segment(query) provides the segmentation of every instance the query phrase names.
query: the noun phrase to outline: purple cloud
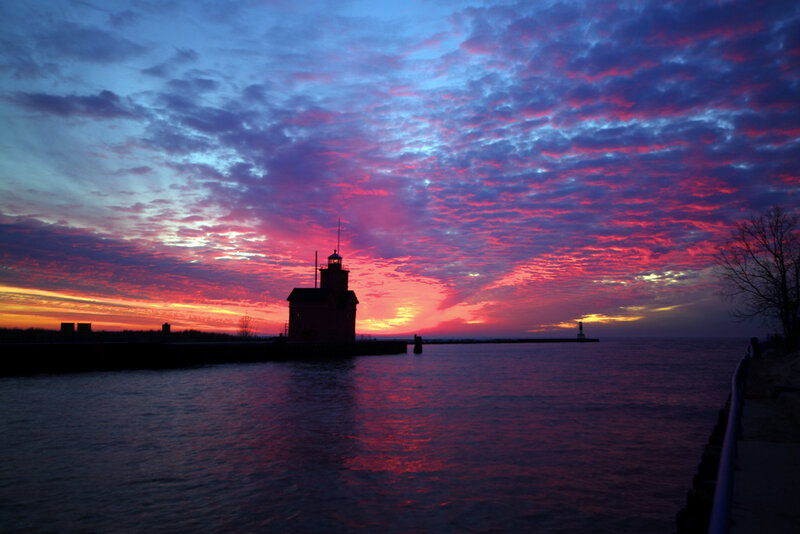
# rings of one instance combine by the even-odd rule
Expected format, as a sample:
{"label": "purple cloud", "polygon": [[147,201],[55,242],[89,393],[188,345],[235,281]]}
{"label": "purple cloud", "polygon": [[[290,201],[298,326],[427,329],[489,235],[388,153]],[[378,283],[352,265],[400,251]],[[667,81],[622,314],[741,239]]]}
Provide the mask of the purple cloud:
{"label": "purple cloud", "polygon": [[81,96],[72,94],[64,96],[41,93],[17,93],[11,96],[12,101],[28,110],[46,114],[51,114],[63,117],[77,116],[92,117],[102,119],[125,118],[135,118],[140,110],[130,102],[107,90],[103,90],[96,95]]}
{"label": "purple cloud", "polygon": [[[670,293],[657,273],[671,272],[672,287],[706,287],[711,255],[735,219],[798,196],[800,18],[792,2],[622,4],[581,2],[458,5],[409,5],[406,15],[376,8],[364,13],[356,4],[336,7],[240,4],[221,10],[198,4],[145,5],[123,2],[109,15],[78,7],[73,17],[59,22],[42,6],[36,19],[20,8],[9,8],[9,20],[39,22],[4,43],[2,98],[18,138],[5,138],[18,155],[3,177],[8,195],[0,210],[27,220],[64,221],[61,230],[82,227],[75,213],[93,210],[115,222],[113,240],[137,239],[174,254],[177,266],[184,250],[210,247],[199,255],[212,272],[224,249],[254,256],[273,246],[300,263],[312,248],[330,242],[331,226],[340,216],[346,223],[346,246],[365,261],[388,262],[408,279],[423,278],[443,292],[442,306],[474,305],[513,320],[497,299],[514,296],[534,315],[567,314],[582,296],[610,314],[611,308],[668,302]],[[43,203],[59,179],[67,191],[80,191],[90,181],[94,197]],[[46,130],[60,137],[50,146],[33,141]],[[293,263],[281,260],[275,280],[290,276]],[[52,147],[68,146],[75,158],[58,157]],[[537,311],[539,295],[550,295],[548,311]]]}
{"label": "purple cloud", "polygon": [[126,60],[140,55],[145,52],[145,47],[130,40],[116,35],[111,32],[71,22],[62,22],[38,37],[37,43],[40,48],[48,51],[55,56],[103,64],[107,64]]}

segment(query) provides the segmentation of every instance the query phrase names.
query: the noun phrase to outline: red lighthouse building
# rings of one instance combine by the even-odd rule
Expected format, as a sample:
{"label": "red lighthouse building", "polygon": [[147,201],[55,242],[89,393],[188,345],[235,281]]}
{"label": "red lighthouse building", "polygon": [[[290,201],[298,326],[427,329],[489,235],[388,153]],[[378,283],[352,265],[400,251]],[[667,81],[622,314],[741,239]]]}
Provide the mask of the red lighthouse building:
{"label": "red lighthouse building", "polygon": [[288,336],[290,340],[305,341],[354,341],[356,308],[358,301],[354,291],[348,289],[349,271],[342,266],[342,258],[335,249],[333,254],[328,257],[327,267],[320,268],[320,288],[294,288],[288,297],[289,305],[289,321]]}

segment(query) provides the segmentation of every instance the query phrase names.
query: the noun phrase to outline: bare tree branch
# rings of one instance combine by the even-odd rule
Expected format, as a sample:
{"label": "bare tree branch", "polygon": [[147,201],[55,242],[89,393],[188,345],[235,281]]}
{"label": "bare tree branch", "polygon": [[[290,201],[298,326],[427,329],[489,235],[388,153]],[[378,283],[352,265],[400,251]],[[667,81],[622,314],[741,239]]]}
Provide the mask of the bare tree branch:
{"label": "bare tree branch", "polygon": [[252,321],[251,317],[247,314],[246,314],[240,318],[238,324],[239,329],[238,331],[240,337],[249,338],[253,336],[253,332]]}
{"label": "bare tree branch", "polygon": [[724,286],[723,293],[739,303],[732,313],[738,317],[764,316],[775,319],[780,323],[788,346],[792,349],[796,347],[800,330],[800,319],[797,314],[800,309],[800,227],[797,216],[788,214],[780,207],[769,208],[766,214],[738,223],[733,231],[731,239],[723,246],[716,257],[717,273]]}

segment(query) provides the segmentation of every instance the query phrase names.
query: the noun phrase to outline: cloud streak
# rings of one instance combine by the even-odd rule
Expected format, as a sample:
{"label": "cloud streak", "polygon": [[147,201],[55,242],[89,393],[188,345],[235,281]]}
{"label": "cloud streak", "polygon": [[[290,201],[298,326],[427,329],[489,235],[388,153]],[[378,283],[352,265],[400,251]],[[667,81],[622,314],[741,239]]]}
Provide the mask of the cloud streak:
{"label": "cloud streak", "polygon": [[[344,220],[343,253],[353,269],[353,284],[380,302],[362,301],[359,332],[433,332],[518,333],[543,331],[597,316],[597,328],[637,325],[650,335],[657,317],[676,332],[706,333],[695,317],[709,310],[711,258],[735,220],[774,204],[796,204],[800,155],[800,14],[792,2],[682,2],[602,5],[590,2],[476,3],[470,6],[410,4],[400,13],[391,6],[362,12],[357,3],[333,7],[234,3],[223,13],[195,3],[177,1],[157,7],[118,0],[103,11],[80,5],[63,12],[47,5],[6,6],[3,26],[15,39],[2,42],[0,108],[10,127],[2,135],[1,211],[5,216],[3,285],[62,292],[77,280],[108,280],[101,284],[82,283],[81,291],[165,301],[223,302],[232,309],[279,306],[292,286],[305,284],[311,251],[332,249],[335,220]],[[279,332],[283,321],[268,313],[261,328]],[[19,238],[25,231],[49,244],[45,248]],[[378,292],[379,266],[391,282]],[[725,317],[724,302],[713,313]]]}

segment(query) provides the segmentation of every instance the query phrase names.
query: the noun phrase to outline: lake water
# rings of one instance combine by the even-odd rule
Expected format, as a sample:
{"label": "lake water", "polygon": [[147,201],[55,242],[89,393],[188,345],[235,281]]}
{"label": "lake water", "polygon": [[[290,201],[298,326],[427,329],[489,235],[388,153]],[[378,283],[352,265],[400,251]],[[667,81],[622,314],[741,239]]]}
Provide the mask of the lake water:
{"label": "lake water", "polygon": [[726,398],[732,372],[746,349],[746,341],[636,341],[572,344],[425,345],[423,355],[361,357],[333,362],[302,362],[225,365],[182,370],[97,373],[0,379],[0,527],[3,531],[136,532],[218,531],[323,532],[672,532],[705,443]]}

